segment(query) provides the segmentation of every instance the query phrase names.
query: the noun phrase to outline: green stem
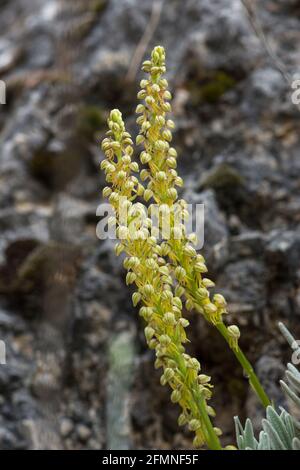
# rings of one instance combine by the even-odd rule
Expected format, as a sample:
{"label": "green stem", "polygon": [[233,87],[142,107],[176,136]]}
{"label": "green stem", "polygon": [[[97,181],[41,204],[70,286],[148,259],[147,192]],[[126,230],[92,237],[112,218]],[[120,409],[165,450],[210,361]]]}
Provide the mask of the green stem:
{"label": "green stem", "polygon": [[[257,376],[254,371],[253,367],[246,357],[242,351],[239,346],[236,348],[231,348],[236,357],[249,379],[250,384],[256,393],[261,402],[265,408],[272,404]],[[229,345],[230,347],[230,339],[228,331],[224,323],[217,323],[216,327],[221,334]]]}
{"label": "green stem", "polygon": [[[205,398],[201,392],[193,387],[191,387],[191,392],[194,399],[194,404],[200,415],[204,426],[204,430],[206,437],[206,443],[210,450],[222,450],[222,446],[213,426],[210,418],[207,411]],[[181,355],[178,353],[176,356],[176,360],[178,364],[178,367],[181,373],[183,378],[186,376],[186,367]]]}
{"label": "green stem", "polygon": [[216,433],[212,424],[209,416],[207,412],[205,400],[202,395],[203,394],[193,391],[193,394],[199,410],[200,414],[205,425],[205,428],[207,432],[207,443],[210,450],[222,450],[222,447],[219,439]]}

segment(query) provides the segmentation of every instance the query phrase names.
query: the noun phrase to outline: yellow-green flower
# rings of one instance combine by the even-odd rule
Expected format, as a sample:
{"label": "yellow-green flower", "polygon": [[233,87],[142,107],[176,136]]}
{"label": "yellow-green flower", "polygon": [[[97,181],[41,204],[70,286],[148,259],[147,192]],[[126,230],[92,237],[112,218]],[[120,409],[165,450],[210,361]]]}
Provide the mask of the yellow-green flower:
{"label": "yellow-green flower", "polygon": [[[137,289],[132,298],[134,306],[141,302],[140,314],[146,321],[145,335],[149,348],[155,350],[156,356],[155,366],[163,369],[161,380],[162,386],[167,384],[172,388],[171,400],[181,405],[184,421],[195,433],[195,445],[206,443],[212,448],[220,448],[218,437],[210,421],[207,402],[211,396],[211,384],[203,384],[199,378],[200,366],[198,361],[186,354],[184,345],[187,341],[185,329],[189,323],[182,315],[182,302],[174,290],[171,271],[165,260],[161,255],[161,248],[156,239],[151,233],[151,221],[143,220],[140,224],[137,218],[134,232],[128,228],[132,223],[140,209],[140,203],[134,202],[137,196],[142,192],[140,183],[132,173],[138,168],[131,162],[132,148],[132,141],[130,135],[126,132],[121,113],[117,110],[113,110],[108,120],[109,129],[107,138],[103,140],[102,147],[106,157],[101,166],[106,174],[106,178],[109,185],[103,192],[109,199],[114,208],[119,240],[116,250],[117,254],[125,252],[127,256],[124,261],[124,266],[127,270],[126,283],[136,285]],[[186,272],[179,267],[178,276],[183,279]],[[125,204],[127,219],[120,221]],[[197,428],[189,423],[198,422]]]}

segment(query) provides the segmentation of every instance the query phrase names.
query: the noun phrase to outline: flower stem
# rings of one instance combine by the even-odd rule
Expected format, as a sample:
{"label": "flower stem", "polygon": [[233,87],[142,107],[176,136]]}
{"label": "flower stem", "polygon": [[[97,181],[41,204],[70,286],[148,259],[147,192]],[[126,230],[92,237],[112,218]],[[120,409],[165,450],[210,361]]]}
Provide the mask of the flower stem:
{"label": "flower stem", "polygon": [[[201,417],[204,427],[203,431],[205,434],[206,439],[206,443],[210,450],[223,450],[218,436],[213,426],[210,418],[207,411],[205,398],[201,392],[194,387],[191,387],[191,391],[194,402],[193,405],[196,409]],[[183,377],[187,376],[186,375],[186,367],[182,358],[179,353],[176,358],[178,363],[178,367]]]}
{"label": "flower stem", "polygon": [[249,380],[250,384],[260,400],[262,404],[265,408],[271,404],[271,402],[265,391],[252,366],[242,351],[239,346],[236,348],[232,348],[230,344],[230,340],[228,332],[226,327],[224,323],[217,323],[216,327],[221,334],[229,345],[246,374]]}
{"label": "flower stem", "polygon": [[205,401],[201,393],[197,392],[198,391],[193,391],[194,398],[196,402],[201,416],[203,421],[205,424],[205,428],[207,432],[207,445],[209,446],[210,450],[222,450],[222,447],[219,439],[214,429],[206,409],[206,406]]}

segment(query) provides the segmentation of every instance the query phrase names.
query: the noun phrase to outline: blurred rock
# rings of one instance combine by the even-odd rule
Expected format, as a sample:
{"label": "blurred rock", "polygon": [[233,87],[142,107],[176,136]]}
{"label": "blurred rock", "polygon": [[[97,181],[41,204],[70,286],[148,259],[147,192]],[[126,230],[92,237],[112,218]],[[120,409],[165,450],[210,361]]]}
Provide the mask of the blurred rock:
{"label": "blurred rock", "polygon": [[[7,86],[7,104],[0,107],[0,230],[0,337],[7,345],[7,366],[0,366],[0,448],[5,449],[37,448],[44,446],[72,449],[104,448],[107,443],[106,384],[108,373],[108,344],[112,335],[124,330],[142,331],[138,315],[131,302],[131,290],[125,286],[122,259],[114,256],[114,240],[97,240],[95,231],[104,178],[98,168],[103,155],[98,145],[104,134],[109,109],[120,107],[131,132],[136,133],[134,111],[140,72],[127,80],[132,58],[151,17],[152,2],[148,0],[43,0],[1,0],[0,74]],[[240,0],[174,0],[166,3],[145,54],[157,43],[167,48],[168,79],[174,96],[175,144],[179,154],[179,171],[186,181],[181,195],[191,204],[205,204],[204,254],[218,290],[226,295],[230,309],[230,317],[243,326],[242,345],[257,365],[258,372],[278,404],[282,404],[280,391],[275,384],[282,371],[279,349],[272,354],[267,350],[278,318],[289,321],[293,330],[300,316],[300,249],[299,240],[300,208],[299,109],[291,102],[291,91],[254,32]],[[140,343],[135,354],[138,370],[131,401],[126,399],[126,413],[133,419],[126,431],[126,441],[143,448],[189,447],[190,435],[176,428],[177,408],[170,404],[168,391],[159,386],[159,374],[153,372],[151,353],[144,361],[145,344],[142,335],[137,335]],[[216,403],[227,410],[220,414],[226,430],[226,439],[231,442],[231,412],[260,418],[257,405],[250,396],[246,402],[240,370],[228,361],[223,346],[198,316],[192,319],[190,353],[200,355],[204,365],[212,365],[222,399]],[[299,5],[297,0],[256,2],[255,9],[272,49],[293,77],[299,66]],[[47,369],[47,352],[53,352],[63,359]],[[37,364],[41,358],[45,369],[35,376]],[[227,388],[224,377],[230,373],[233,377]],[[231,396],[230,389],[238,390],[236,402]]]}

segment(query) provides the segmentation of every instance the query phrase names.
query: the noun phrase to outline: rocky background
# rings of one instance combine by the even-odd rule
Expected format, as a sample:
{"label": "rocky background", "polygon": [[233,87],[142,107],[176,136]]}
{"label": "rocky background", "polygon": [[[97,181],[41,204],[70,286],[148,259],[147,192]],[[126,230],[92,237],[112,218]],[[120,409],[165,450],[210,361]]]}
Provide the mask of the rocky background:
{"label": "rocky background", "polygon": [[[283,399],[277,384],[288,356],[287,348],[277,330],[278,319],[284,321],[300,339],[300,132],[299,108],[292,103],[289,78],[300,70],[300,0],[257,0],[251,2],[256,18],[248,14],[241,0],[164,0],[161,13],[153,8],[152,0],[0,0],[0,77],[7,84],[7,103],[0,106],[0,338],[6,342],[6,365],[0,365],[0,449],[191,448],[191,435],[177,426],[178,409],[170,403],[168,390],[159,386],[159,373],[154,371],[152,353],[146,350],[142,325],[131,303],[131,291],[125,286],[123,266],[113,253],[113,242],[96,239],[96,211],[104,184],[98,165],[103,157],[99,143],[104,134],[109,109],[121,108],[131,132],[136,132],[133,112],[137,103],[140,57],[135,52],[147,26],[150,31],[147,55],[154,45],[161,44],[167,48],[170,85],[174,96],[175,143],[180,155],[180,171],[185,180],[184,196],[189,203],[204,202],[206,211],[205,240],[204,250],[212,277],[229,302],[230,321],[240,324],[242,335],[241,343],[273,398],[280,404]],[[223,341],[197,316],[192,317],[190,352],[200,360],[204,371],[212,375],[215,386],[214,402],[217,412],[216,423],[224,430],[224,443],[234,442],[232,415],[250,416],[259,422],[262,413],[243,376]],[[260,25],[267,39],[267,48],[262,38]]]}

